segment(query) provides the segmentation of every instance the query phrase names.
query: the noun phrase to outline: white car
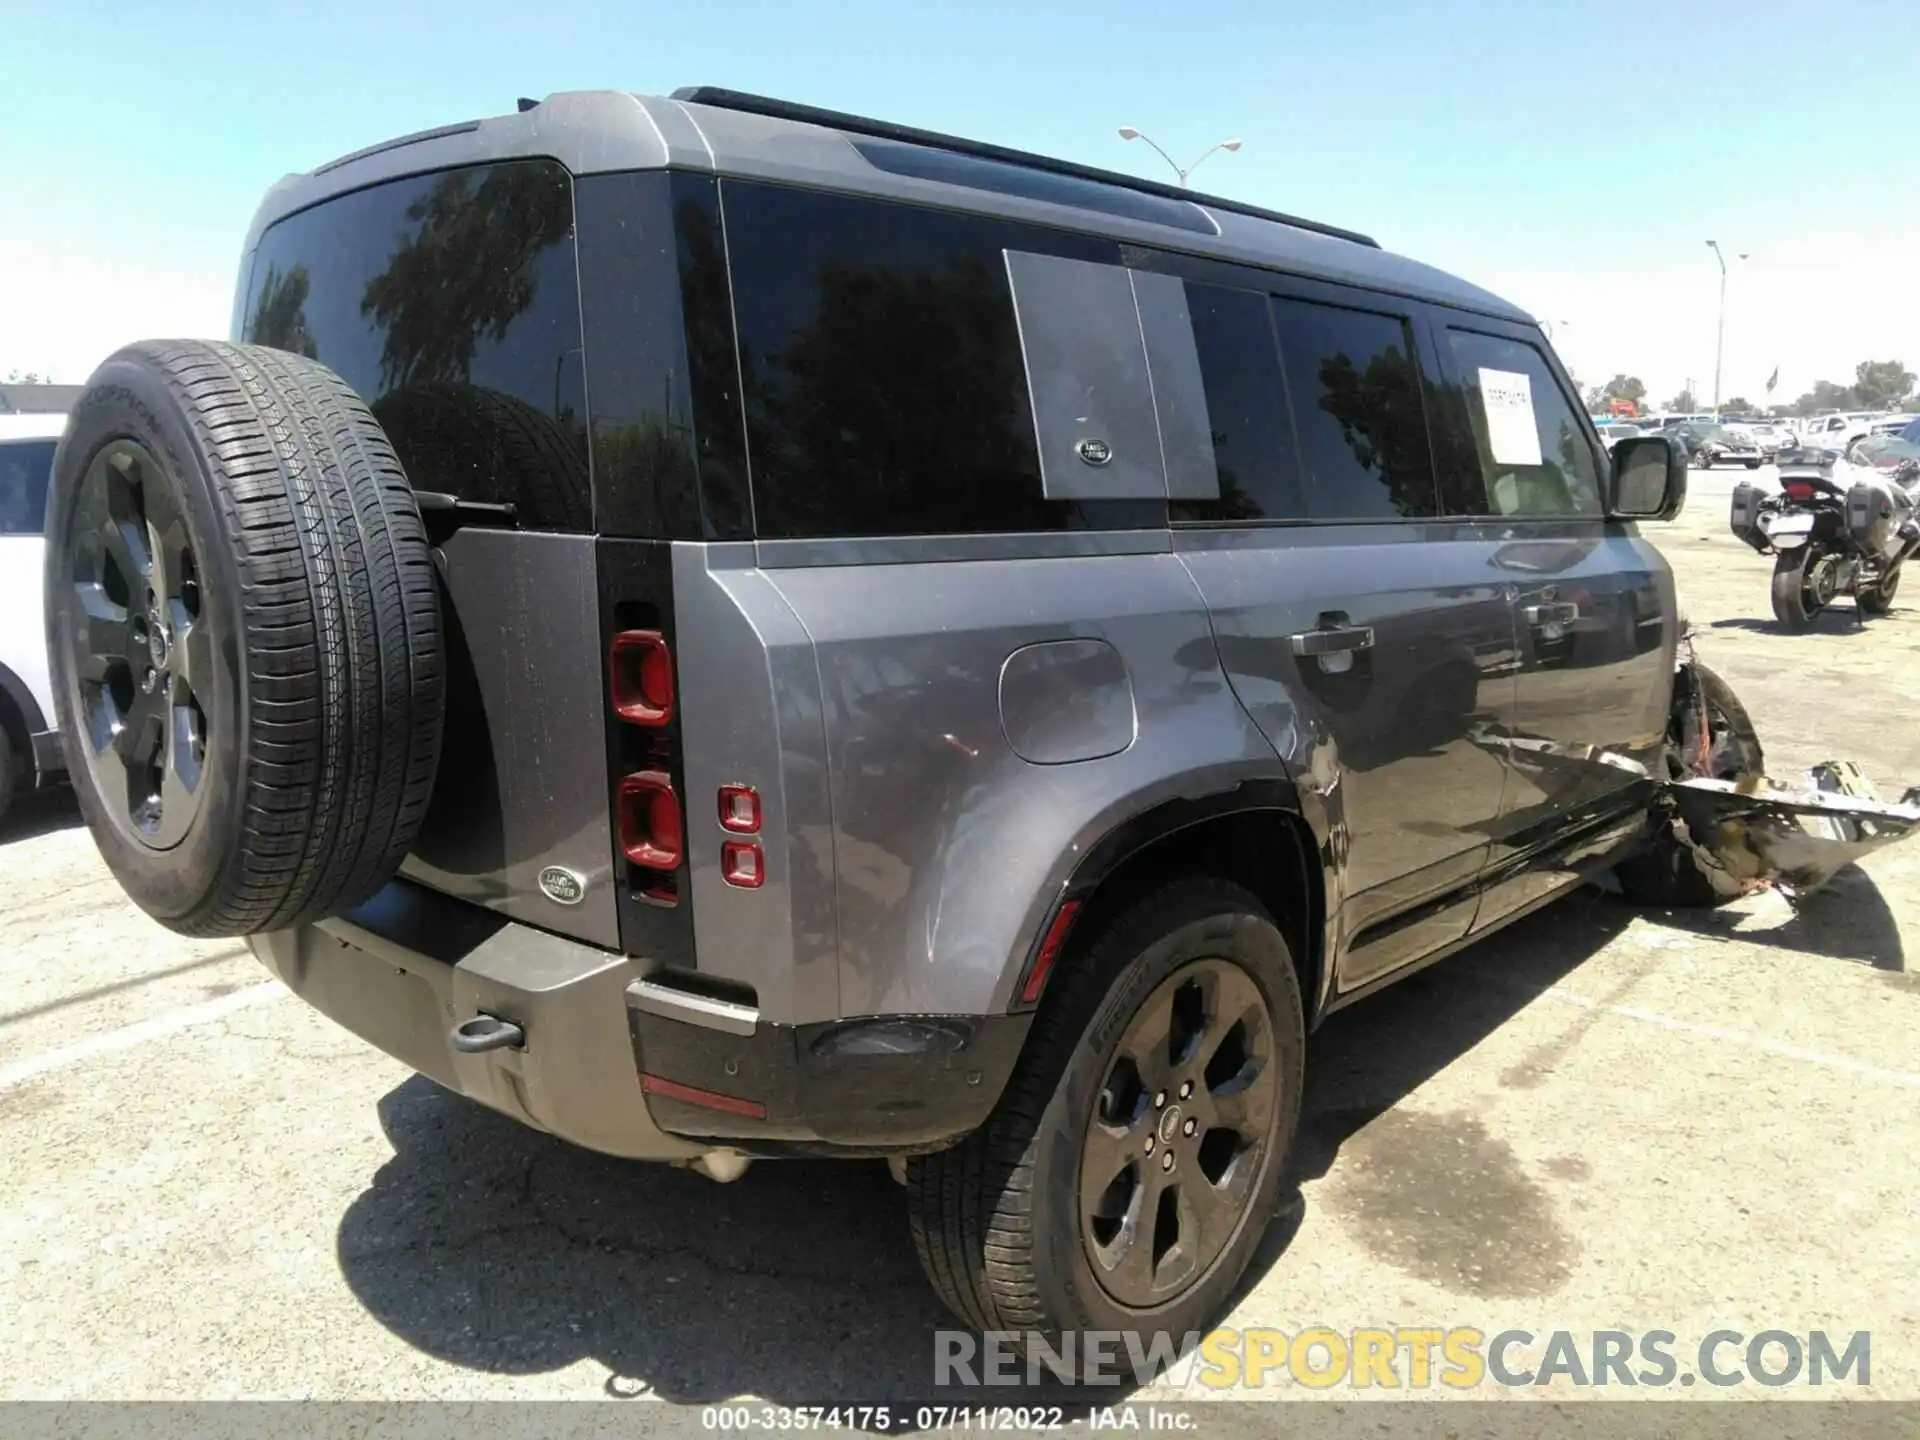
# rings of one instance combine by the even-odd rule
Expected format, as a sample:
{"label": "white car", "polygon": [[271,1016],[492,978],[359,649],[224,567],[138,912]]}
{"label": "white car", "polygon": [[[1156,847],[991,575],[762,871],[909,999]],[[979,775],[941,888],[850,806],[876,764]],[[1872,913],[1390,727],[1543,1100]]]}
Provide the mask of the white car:
{"label": "white car", "polygon": [[43,525],[48,475],[66,417],[58,415],[0,415],[0,820],[16,793],[51,783],[62,775],[43,621]]}
{"label": "white car", "polygon": [[1873,424],[1880,416],[1872,412],[1847,412],[1816,416],[1802,423],[1801,438],[1804,445],[1844,453],[1854,443],[1872,433]]}

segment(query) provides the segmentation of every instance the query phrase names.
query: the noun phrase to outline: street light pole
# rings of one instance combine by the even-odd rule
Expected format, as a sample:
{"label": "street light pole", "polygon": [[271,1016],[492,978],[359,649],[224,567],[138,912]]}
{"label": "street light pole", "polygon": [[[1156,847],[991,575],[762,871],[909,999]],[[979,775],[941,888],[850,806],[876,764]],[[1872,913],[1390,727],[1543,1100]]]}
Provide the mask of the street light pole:
{"label": "street light pole", "polygon": [[1217,151],[1238,152],[1243,142],[1237,138],[1226,139],[1212,146],[1186,167],[1182,167],[1160,146],[1143,132],[1132,126],[1121,126],[1117,132],[1123,140],[1142,140],[1158,153],[1175,172],[1180,186],[1186,187],[1191,173],[1203,162]]}
{"label": "street light pole", "polygon": [[[1713,400],[1713,411],[1716,421],[1719,417],[1721,400],[1721,378],[1724,343],[1724,327],[1726,308],[1727,265],[1724,256],[1715,240],[1709,239],[1705,242],[1714,253],[1719,266],[1720,280]],[[1743,260],[1749,257],[1743,252],[1737,257]]]}

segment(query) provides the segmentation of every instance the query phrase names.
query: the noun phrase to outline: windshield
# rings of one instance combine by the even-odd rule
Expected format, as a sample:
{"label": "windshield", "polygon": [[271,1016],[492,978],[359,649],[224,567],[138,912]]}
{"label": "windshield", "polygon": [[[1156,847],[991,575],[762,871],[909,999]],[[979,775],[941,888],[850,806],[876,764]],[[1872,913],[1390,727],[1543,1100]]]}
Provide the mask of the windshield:
{"label": "windshield", "polygon": [[43,529],[48,480],[57,443],[54,439],[0,442],[0,535],[40,535]]}
{"label": "windshield", "polygon": [[1861,440],[1855,447],[1853,453],[1858,461],[1880,467],[1893,466],[1905,460],[1920,460],[1920,446],[1898,436],[1880,435]]}

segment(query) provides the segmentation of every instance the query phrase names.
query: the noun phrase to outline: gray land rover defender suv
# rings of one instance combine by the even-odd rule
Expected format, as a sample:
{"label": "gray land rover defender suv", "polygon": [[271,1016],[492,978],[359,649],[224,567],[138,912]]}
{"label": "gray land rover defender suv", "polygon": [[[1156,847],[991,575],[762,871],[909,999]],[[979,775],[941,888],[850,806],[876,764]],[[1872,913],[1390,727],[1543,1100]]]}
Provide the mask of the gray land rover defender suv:
{"label": "gray land rover defender suv", "polygon": [[754,1156],[888,1157],[904,1180],[915,1241],[931,1281],[960,1317],[987,1329],[1190,1331],[1224,1304],[1274,1211],[1300,1104],[1307,1032],[1332,1011],[1662,842],[1649,808],[1671,755],[1678,630],[1670,571],[1633,522],[1675,512],[1686,470],[1658,436],[1603,448],[1538,326],[1510,303],[1339,229],[1105,172],[728,91],[569,94],[363,150],[274,187],[247,236],[230,342],[144,341],[104,362],[71,417],[49,500],[48,616],[65,759],[106,862],[140,906],[188,935],[239,934],[299,997],[445,1086],[582,1146],[734,1176]]}

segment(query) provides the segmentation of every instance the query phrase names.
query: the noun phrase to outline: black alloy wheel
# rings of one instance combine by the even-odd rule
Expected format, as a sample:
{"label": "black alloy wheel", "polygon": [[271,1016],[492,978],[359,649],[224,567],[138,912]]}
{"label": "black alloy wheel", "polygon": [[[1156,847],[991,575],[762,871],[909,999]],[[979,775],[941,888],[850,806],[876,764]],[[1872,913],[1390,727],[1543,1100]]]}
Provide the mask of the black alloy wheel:
{"label": "black alloy wheel", "polygon": [[184,838],[203,801],[210,704],[201,700],[214,678],[212,641],[202,620],[199,569],[180,505],[164,469],[144,444],[121,438],[98,451],[79,485],[61,578],[72,621],[65,629],[80,697],[79,725],[87,764],[111,822],[128,837],[153,850],[169,850]]}
{"label": "black alloy wheel", "polygon": [[1266,1002],[1252,978],[1232,960],[1203,958],[1166,977],[1141,1004],[1115,1048],[1086,1130],[1079,1176],[1082,1240],[1097,1281],[1114,1301],[1131,1309],[1149,1310],[1178,1295],[1210,1267],[1239,1229],[1260,1173],[1279,1093],[1272,1025]]}

